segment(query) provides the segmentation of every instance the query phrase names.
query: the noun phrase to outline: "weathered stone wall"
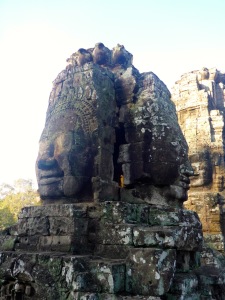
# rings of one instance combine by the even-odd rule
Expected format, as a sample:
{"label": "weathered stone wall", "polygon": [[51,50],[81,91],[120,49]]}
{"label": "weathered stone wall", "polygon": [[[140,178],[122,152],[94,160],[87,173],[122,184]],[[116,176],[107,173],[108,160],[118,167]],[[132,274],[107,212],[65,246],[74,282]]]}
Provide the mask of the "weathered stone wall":
{"label": "weathered stone wall", "polygon": [[224,149],[224,105],[225,85],[224,74],[215,69],[210,69],[204,68],[201,70],[191,72],[183,75],[176,83],[173,88],[172,95],[172,99],[176,106],[179,123],[189,146],[189,157],[195,173],[195,177],[191,177],[191,181],[188,201],[185,204],[186,207],[197,212],[203,225],[203,230],[206,241],[219,250],[224,250],[224,234],[225,230],[224,215],[225,184],[224,180],[225,176]]}
{"label": "weathered stone wall", "polygon": [[[124,296],[129,295],[146,297],[153,296],[157,298],[169,292],[173,277],[185,272],[190,272],[196,281],[197,277],[193,272],[194,268],[200,264],[197,252],[201,247],[202,240],[201,225],[196,213],[180,209],[158,206],[112,201],[108,201],[98,205],[89,204],[81,205],[69,204],[51,205],[39,207],[28,207],[23,209],[20,215],[16,233],[6,234],[2,240],[1,248],[9,251],[4,251],[1,255],[1,265],[0,278],[5,278],[3,286],[2,299],[8,292],[9,286],[14,289],[17,281],[29,299],[88,299],[88,294],[93,293],[93,299],[128,299]],[[194,293],[191,288],[188,293]]]}

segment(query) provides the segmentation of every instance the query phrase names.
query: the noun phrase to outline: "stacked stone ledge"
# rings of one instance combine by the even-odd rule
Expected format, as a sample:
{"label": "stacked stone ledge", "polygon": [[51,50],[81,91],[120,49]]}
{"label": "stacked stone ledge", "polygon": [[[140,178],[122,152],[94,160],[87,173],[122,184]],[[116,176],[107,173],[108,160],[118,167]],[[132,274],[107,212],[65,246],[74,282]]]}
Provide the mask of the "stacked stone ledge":
{"label": "stacked stone ledge", "polygon": [[[18,261],[12,272],[14,276],[18,273],[26,270],[28,264],[33,260],[33,266],[29,269],[32,282],[38,282],[44,284],[45,277],[41,279],[39,273],[35,270],[43,268],[43,261],[46,261],[45,276],[53,276],[58,285],[57,277],[61,277],[60,281],[71,280],[70,285],[75,286],[75,290],[80,296],[86,293],[98,293],[102,299],[109,299],[117,294],[151,296],[161,296],[170,289],[171,282],[175,272],[177,260],[192,260],[193,267],[195,266],[194,259],[198,265],[199,263],[196,253],[202,241],[201,225],[195,213],[181,209],[175,209],[113,201],[107,201],[97,205],[89,205],[65,204],[23,208],[19,218],[17,230],[18,238],[12,249],[16,252],[2,252],[2,260],[3,264],[13,260]],[[83,269],[79,271],[79,277],[73,270],[75,264],[84,264]],[[39,291],[41,287],[34,284],[33,289]],[[54,264],[57,264],[58,271],[54,274]],[[69,272],[73,271],[72,277],[68,280]],[[186,268],[190,271],[191,267],[187,265]],[[157,267],[157,261],[162,262]],[[181,269],[185,267],[181,265]]]}

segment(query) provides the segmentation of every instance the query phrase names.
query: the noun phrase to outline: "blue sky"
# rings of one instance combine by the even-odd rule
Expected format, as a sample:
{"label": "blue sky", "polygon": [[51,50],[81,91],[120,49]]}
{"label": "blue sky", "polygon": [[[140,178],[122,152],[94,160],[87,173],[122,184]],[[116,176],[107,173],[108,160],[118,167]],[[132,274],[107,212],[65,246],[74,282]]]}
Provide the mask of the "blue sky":
{"label": "blue sky", "polygon": [[152,71],[171,88],[174,83],[183,73],[204,67],[217,67],[220,71],[225,71],[225,40],[224,36],[225,20],[224,16],[225,8],[225,0],[219,0],[178,0],[110,0],[37,0],[0,0],[0,77],[1,87],[0,132],[1,136],[0,159],[0,182],[7,182],[20,178],[35,178],[34,167],[38,149],[38,140],[44,125],[45,114],[53,80],[66,65],[66,59],[79,48],[91,48],[98,42],[103,42],[110,50],[118,43],[123,44],[134,56],[134,64],[141,72]]}

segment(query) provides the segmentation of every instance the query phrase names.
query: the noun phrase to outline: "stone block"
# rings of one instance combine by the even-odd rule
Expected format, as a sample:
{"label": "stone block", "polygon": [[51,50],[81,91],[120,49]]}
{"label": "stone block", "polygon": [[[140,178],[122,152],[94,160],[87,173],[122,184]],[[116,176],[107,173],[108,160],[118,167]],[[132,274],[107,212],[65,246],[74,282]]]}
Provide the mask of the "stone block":
{"label": "stone block", "polygon": [[129,257],[127,261],[126,278],[126,292],[136,295],[155,296],[159,296],[164,294],[169,291],[172,279],[174,275],[176,262],[176,250],[170,249],[166,250],[154,248],[140,248],[136,249],[131,249]]}
{"label": "stone block", "polygon": [[156,207],[151,207],[149,211],[149,223],[150,225],[169,226],[190,226],[190,225],[195,228],[202,228],[201,223],[198,216],[196,212],[188,210],[182,209],[177,209],[169,207],[160,207],[154,206]]}
{"label": "stone block", "polygon": [[136,204],[145,204],[145,201],[142,199],[141,198],[137,190],[135,189],[127,189],[124,188],[120,189],[120,199],[122,202]]}
{"label": "stone block", "polygon": [[[216,233],[221,233],[221,225],[220,220],[214,220],[214,218],[210,218],[206,223],[204,227],[206,232],[208,231],[215,234]],[[218,219],[220,216],[218,212],[218,214]]]}
{"label": "stone block", "polygon": [[182,295],[185,297],[187,297],[187,295],[192,296],[190,295],[195,294],[197,293],[198,285],[198,279],[196,275],[191,273],[176,273],[173,279],[173,282],[170,289],[170,293],[175,294]]}
{"label": "stone block", "polygon": [[201,245],[203,240],[202,233],[200,229],[195,229],[191,227],[175,226],[166,226],[140,227],[133,227],[133,242],[136,247],[152,247],[175,248],[179,250],[187,250],[191,251],[201,249]]}
{"label": "stone block", "polygon": [[113,293],[124,292],[125,288],[125,272],[126,266],[124,262],[118,261],[102,261],[102,260],[96,261],[94,260],[90,262],[90,271],[98,287],[98,290],[104,293]]}
{"label": "stone block", "polygon": [[118,299],[125,300],[160,300],[163,298],[159,297],[151,296],[149,298],[148,296],[146,297],[138,295],[136,296],[125,296]]}
{"label": "stone block", "polygon": [[88,292],[90,293],[79,292],[75,292],[72,299],[77,300],[121,300],[126,298],[112,294],[106,293],[94,293]]}
{"label": "stone block", "polygon": [[212,265],[207,265],[209,266],[203,266],[197,269],[195,272],[197,276],[199,281],[199,285],[202,289],[203,290],[207,290],[207,288],[212,288],[214,285],[214,288],[222,288],[223,291],[224,289],[225,279],[224,268],[218,268]]}
{"label": "stone block", "polygon": [[93,178],[92,179],[92,185],[94,193],[94,200],[102,202],[107,201],[118,201],[119,199],[119,189],[118,184],[112,182],[110,183],[106,181],[105,182],[100,179],[101,178],[95,177]]}
{"label": "stone block", "polygon": [[58,254],[53,255],[48,252],[49,253],[43,253],[43,252],[37,255],[37,261],[35,265],[33,274],[41,280],[41,282],[47,285],[51,285],[53,281],[58,281],[59,276],[61,276],[61,280],[64,281],[64,275],[66,275],[62,272],[63,268],[63,256]]}
{"label": "stone block", "polygon": [[176,272],[189,272],[190,270],[194,270],[199,267],[200,267],[201,263],[201,259],[200,252],[191,251],[179,250],[178,249],[177,253]]}
{"label": "stone block", "polygon": [[119,223],[136,223],[137,221],[137,206],[138,205],[124,202],[113,202],[108,201],[101,205],[102,213],[103,211],[102,219],[106,222],[118,224]]}
{"label": "stone block", "polygon": [[93,278],[92,274],[89,272],[82,272],[84,273],[79,273],[77,274],[72,282],[73,286],[73,291],[76,292],[93,292],[98,291],[99,288],[96,283],[94,279]]}
{"label": "stone block", "polygon": [[86,236],[82,236],[78,237],[71,235],[65,235],[57,236],[59,235],[53,236],[40,236],[38,240],[37,250],[39,251],[43,251],[48,252],[48,251],[61,252],[65,252],[80,255],[84,255],[91,254],[93,251],[93,244],[89,243],[87,238]]}
{"label": "stone block", "polygon": [[180,210],[175,210],[171,208],[167,207],[159,207],[155,206],[155,207],[150,208],[149,213],[149,224],[153,226],[155,225],[162,226],[176,226],[180,224],[181,218]]}
{"label": "stone block", "polygon": [[19,219],[23,218],[36,217],[56,217],[54,216],[63,217],[75,217],[77,218],[86,216],[86,212],[87,208],[85,205],[81,206],[77,204],[49,204],[51,205],[35,206],[23,207],[19,216]]}
{"label": "stone block", "polygon": [[137,206],[137,223],[144,224],[148,224],[149,222],[149,214],[150,206],[148,205],[141,205],[141,204]]}
{"label": "stone block", "polygon": [[120,146],[120,149],[118,161],[120,163],[129,163],[134,161],[137,162],[142,163],[143,159],[143,155],[144,143],[142,140],[142,142],[132,143],[132,145],[130,144],[124,144]]}
{"label": "stone block", "polygon": [[127,258],[127,257],[129,254],[131,247],[132,246],[122,245],[109,245],[97,244],[95,245],[94,254],[97,256],[109,258],[116,259],[122,259]]}
{"label": "stone block", "polygon": [[62,235],[73,234],[77,236],[87,235],[88,233],[88,218],[78,218],[60,217],[49,217],[49,224],[50,228],[49,229],[50,235]]}
{"label": "stone block", "polygon": [[42,235],[49,235],[49,221],[47,217],[29,217],[27,218],[19,219],[18,224],[18,236],[23,236]]}
{"label": "stone block", "polygon": [[175,243],[174,232],[173,233],[174,227],[172,229],[170,228],[166,230],[164,228],[160,227],[134,227],[133,230],[133,240],[134,246],[138,247],[142,246],[143,247],[151,247],[153,246],[174,248],[175,247]]}
{"label": "stone block", "polygon": [[203,239],[202,230],[197,228],[189,227],[181,227],[181,226],[177,228],[177,231],[175,231],[176,249],[180,250],[193,251],[201,251],[203,244]]}
{"label": "stone block", "polygon": [[189,295],[180,295],[172,294],[168,293],[166,296],[167,298],[165,299],[172,300],[209,300],[209,299],[211,300],[212,298],[203,298],[201,294],[200,296],[200,293],[197,293]]}
{"label": "stone block", "polygon": [[[101,131],[101,138],[105,141],[100,145],[102,145],[100,149],[99,150],[99,155],[98,166],[99,174],[101,174],[101,178],[104,178],[104,181],[100,180],[101,186],[103,190],[109,188],[112,192],[112,188],[116,186],[111,182],[111,179],[113,175],[113,158],[112,160],[113,151],[114,147],[113,147],[115,139],[114,136],[114,132],[112,132],[112,128],[108,127],[99,127],[99,131]],[[107,182],[107,184],[104,183]]]}
{"label": "stone block", "polygon": [[134,225],[120,224],[114,224],[110,223],[104,224],[100,224],[100,228],[98,233],[96,234],[97,238],[97,243],[101,244],[116,245],[132,245],[133,241],[132,240],[132,226]]}
{"label": "stone block", "polygon": [[126,163],[123,164],[122,167],[123,174],[125,174],[124,179],[124,183],[125,185],[129,185],[130,184],[136,180],[137,180],[142,176],[143,170],[143,161],[138,161],[138,162]]}
{"label": "stone block", "polygon": [[[89,255],[75,255],[71,256],[65,255],[60,255],[63,257],[64,267],[66,268],[71,264],[72,264],[73,272],[71,273],[80,273],[84,272],[89,268],[89,264],[91,256]],[[69,268],[68,271],[69,272],[70,272]]]}
{"label": "stone block", "polygon": [[73,220],[70,219],[65,217],[49,217],[49,229],[50,235],[63,235],[71,233],[70,231],[73,230],[72,223],[73,225]]}
{"label": "stone block", "polygon": [[16,277],[20,274],[27,274],[25,275],[28,281],[33,281],[35,276],[31,275],[31,271],[37,260],[37,254],[35,253],[30,253],[20,252],[19,256],[18,253],[14,252],[7,252],[9,251],[1,253],[1,258],[0,262],[1,266],[0,271],[1,280],[3,277],[4,279],[6,274],[9,275],[5,277]]}
{"label": "stone block", "polygon": [[39,239],[39,243],[38,247],[40,251],[51,251],[66,252],[70,252],[73,240],[73,237],[69,235],[65,235],[67,236],[41,236]]}
{"label": "stone block", "polygon": [[149,212],[150,206],[146,204],[135,204],[123,202],[113,202],[107,201],[102,208],[103,213],[102,218],[106,221],[104,222],[123,223],[128,223],[133,224],[137,223],[142,224],[148,224],[149,220]]}
{"label": "stone block", "polygon": [[18,250],[33,251],[37,251],[38,249],[39,240],[39,236],[23,236],[18,238],[18,242],[15,245],[15,249]]}
{"label": "stone block", "polygon": [[222,234],[214,233],[210,233],[206,232],[208,233],[204,233],[204,240],[207,245],[218,251],[223,251],[224,247],[224,238]]}
{"label": "stone block", "polygon": [[85,236],[75,236],[74,235],[73,240],[71,247],[71,253],[79,255],[92,254],[95,246],[95,244],[89,242],[88,238]]}
{"label": "stone block", "polygon": [[202,223],[202,229],[204,233],[204,234],[211,233],[220,233],[221,231],[221,227],[220,223],[214,223],[214,224],[210,221],[212,220],[205,219],[205,216],[201,215],[200,215]]}
{"label": "stone block", "polygon": [[[127,123],[125,123],[125,138],[128,144],[129,143],[140,142],[142,141],[142,137],[137,131],[135,127]],[[121,107],[121,114],[119,115],[123,115],[124,113],[125,117],[127,113],[129,108],[127,108],[129,107],[125,105]],[[121,119],[121,116],[120,117]],[[123,117],[122,118],[123,120]]]}
{"label": "stone block", "polygon": [[128,203],[121,203],[119,207],[119,211],[120,211],[123,217],[123,218],[122,222],[129,223],[136,223],[137,221],[137,206],[136,204]]}

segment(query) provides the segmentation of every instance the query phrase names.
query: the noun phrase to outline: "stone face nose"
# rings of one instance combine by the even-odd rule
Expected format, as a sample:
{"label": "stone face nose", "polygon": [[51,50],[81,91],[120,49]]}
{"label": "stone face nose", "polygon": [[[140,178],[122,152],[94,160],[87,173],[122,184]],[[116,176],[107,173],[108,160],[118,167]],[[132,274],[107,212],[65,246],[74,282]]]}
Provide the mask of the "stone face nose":
{"label": "stone face nose", "polygon": [[187,176],[187,177],[194,176],[194,171],[192,166],[189,160],[187,160],[185,164],[180,167],[181,171],[181,174]]}
{"label": "stone face nose", "polygon": [[194,172],[192,168],[186,168],[188,169],[184,169],[184,171],[182,173],[187,176],[190,177],[190,176],[194,176]]}
{"label": "stone face nose", "polygon": [[57,165],[57,162],[55,158],[54,157],[54,145],[50,144],[50,145],[43,144],[41,148],[40,146],[39,158],[38,156],[37,163],[38,169],[45,170],[51,169]]}
{"label": "stone face nose", "polygon": [[38,168],[44,170],[50,169],[56,166],[57,163],[55,159],[54,160],[54,156],[53,158],[43,159],[39,159],[37,163]]}

